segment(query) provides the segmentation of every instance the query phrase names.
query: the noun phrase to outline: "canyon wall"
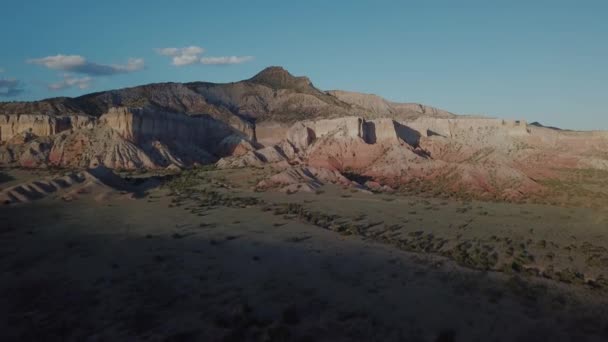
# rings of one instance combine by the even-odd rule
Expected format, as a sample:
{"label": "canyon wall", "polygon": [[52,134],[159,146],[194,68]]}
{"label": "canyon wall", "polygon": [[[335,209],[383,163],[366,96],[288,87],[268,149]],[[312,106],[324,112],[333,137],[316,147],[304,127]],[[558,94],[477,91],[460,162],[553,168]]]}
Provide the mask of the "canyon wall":
{"label": "canyon wall", "polygon": [[255,131],[256,141],[260,144],[264,146],[269,146],[277,144],[287,136],[287,133],[291,126],[291,125],[283,123],[275,122],[262,122],[255,125]]}
{"label": "canyon wall", "polygon": [[[82,116],[16,115],[1,115],[0,120],[3,144],[0,145],[0,164],[33,167],[57,166],[66,167],[86,167],[101,165],[116,169],[161,168],[170,166],[185,167],[196,164],[206,164],[214,162],[218,157],[243,154],[255,149],[254,144],[245,133],[229,124],[207,115],[191,115],[147,109],[119,107],[110,109],[98,119]],[[250,135],[254,135],[253,128]]]}
{"label": "canyon wall", "polygon": [[498,134],[505,136],[524,136],[530,133],[527,122],[516,120],[507,120],[487,118],[468,118],[448,119],[426,118],[419,118],[411,121],[404,122],[404,124],[418,131],[424,136],[440,135],[448,138],[457,139],[459,138],[464,139],[476,136],[484,136]]}
{"label": "canyon wall", "polygon": [[13,114],[9,115],[0,115],[0,142],[5,142],[17,135],[24,132],[32,133],[37,136],[47,136],[57,134],[63,131],[72,129],[89,128],[93,127],[96,121],[94,118],[83,115],[57,116],[53,116],[41,114]]}
{"label": "canyon wall", "polygon": [[[440,136],[468,143],[498,143],[509,138],[518,137],[528,137],[531,132],[526,122],[522,121],[493,119],[464,118],[460,119],[422,118],[410,121],[398,121],[388,118],[368,120],[357,117],[346,117],[337,119],[328,119],[309,121],[300,121],[287,130],[284,137],[301,145],[307,140],[320,138],[329,134],[337,134],[342,137],[357,137],[370,144],[379,143],[395,143],[401,140],[413,146],[417,146],[421,137]],[[280,134],[283,130],[269,130],[268,133],[272,132],[272,138],[268,141],[277,141]],[[262,138],[266,139],[266,131]],[[262,136],[258,132],[258,137]]]}
{"label": "canyon wall", "polygon": [[191,144],[204,147],[209,147],[219,142],[227,136],[237,132],[231,127],[206,115],[196,116],[191,116],[183,114],[154,111],[147,111],[137,108],[127,108],[121,107],[111,109],[100,117],[100,123],[104,124],[115,130],[124,138],[136,144],[155,140],[171,142],[178,141],[183,144]]}
{"label": "canyon wall", "polygon": [[201,149],[219,156],[231,155],[235,154],[239,155],[255,148],[255,129],[242,121],[243,126],[236,128],[232,125],[216,119],[208,115],[199,115],[195,116],[176,113],[119,107],[111,109],[100,117],[100,122],[116,131],[125,139],[139,145],[143,145],[152,142],[160,142],[174,146],[179,145],[183,148],[192,148]]}
{"label": "canyon wall", "polygon": [[[395,144],[403,141],[415,147],[418,145],[421,135],[418,131],[397,121],[388,118],[369,120],[357,117],[343,117],[345,118],[297,122],[284,133],[283,138],[288,140],[298,148],[302,149],[309,145],[315,140],[331,134],[337,137],[348,138],[358,138],[368,144],[374,144],[378,143],[386,145]],[[273,131],[273,141],[278,140],[276,137],[279,131]]]}

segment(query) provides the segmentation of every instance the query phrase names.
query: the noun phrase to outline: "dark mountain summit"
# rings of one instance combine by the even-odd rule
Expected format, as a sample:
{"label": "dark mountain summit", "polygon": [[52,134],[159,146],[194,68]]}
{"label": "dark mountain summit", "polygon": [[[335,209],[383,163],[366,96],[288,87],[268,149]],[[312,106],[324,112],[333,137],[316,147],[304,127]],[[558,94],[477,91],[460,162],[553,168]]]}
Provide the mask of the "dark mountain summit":
{"label": "dark mountain summit", "polygon": [[296,77],[280,66],[272,66],[266,68],[247,81],[260,84],[276,89],[283,89],[306,90],[310,88],[314,88],[310,80],[306,77]]}
{"label": "dark mountain summit", "polygon": [[[180,83],[159,83],[93,93],[74,98],[60,97],[31,102],[12,102],[0,103],[0,114],[34,114],[57,115],[83,114],[98,117],[113,107],[133,107],[195,115],[207,114],[223,121],[242,119],[260,122],[265,121],[292,122],[305,119],[330,118],[353,115],[364,116],[378,116],[378,109],[368,106],[366,101],[353,100],[352,97],[340,97],[332,93],[322,91],[316,88],[307,77],[296,77],[282,67],[272,66],[263,70],[251,78],[246,80],[225,84],[204,82]],[[433,111],[429,114],[414,107],[408,107],[406,116],[427,115],[434,116],[434,113],[448,113],[441,111]],[[382,114],[393,116],[403,115],[404,111],[382,110]],[[356,96],[367,97],[365,94],[350,93]]]}

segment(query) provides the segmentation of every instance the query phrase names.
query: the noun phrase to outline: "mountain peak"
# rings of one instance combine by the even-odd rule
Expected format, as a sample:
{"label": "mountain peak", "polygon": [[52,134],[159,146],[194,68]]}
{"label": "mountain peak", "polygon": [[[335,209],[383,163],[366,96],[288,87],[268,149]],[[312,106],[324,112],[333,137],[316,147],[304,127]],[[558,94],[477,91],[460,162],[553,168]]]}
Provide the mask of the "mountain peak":
{"label": "mountain peak", "polygon": [[296,78],[284,68],[280,66],[270,66],[268,67],[267,67],[262,70],[251,79],[252,80],[271,78],[280,78],[291,79]]}
{"label": "mountain peak", "polygon": [[278,88],[299,89],[312,87],[310,80],[306,77],[298,77],[294,76],[281,66],[271,66],[264,69],[249,80],[251,82],[262,84],[274,88]]}

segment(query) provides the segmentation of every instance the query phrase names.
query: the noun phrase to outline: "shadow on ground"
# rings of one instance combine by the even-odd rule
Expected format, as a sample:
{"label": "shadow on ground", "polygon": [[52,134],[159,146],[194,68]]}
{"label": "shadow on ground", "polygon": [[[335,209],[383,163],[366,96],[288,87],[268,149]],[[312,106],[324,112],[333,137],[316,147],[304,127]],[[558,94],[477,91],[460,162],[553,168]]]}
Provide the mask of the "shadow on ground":
{"label": "shadow on ground", "polygon": [[[531,283],[524,279],[448,267],[438,262],[353,238],[339,240],[336,235],[300,223],[289,230],[278,227],[251,228],[255,223],[193,224],[167,221],[163,218],[151,219],[149,227],[132,227],[130,215],[137,213],[127,204],[86,209],[83,204],[74,202],[17,206],[0,210],[0,268],[3,280],[0,284],[0,316],[7,317],[0,322],[0,335],[6,340],[80,341],[84,340],[245,341],[473,341],[601,340],[608,338],[606,307],[600,303],[585,302],[539,283]],[[167,215],[184,215],[177,208]]]}

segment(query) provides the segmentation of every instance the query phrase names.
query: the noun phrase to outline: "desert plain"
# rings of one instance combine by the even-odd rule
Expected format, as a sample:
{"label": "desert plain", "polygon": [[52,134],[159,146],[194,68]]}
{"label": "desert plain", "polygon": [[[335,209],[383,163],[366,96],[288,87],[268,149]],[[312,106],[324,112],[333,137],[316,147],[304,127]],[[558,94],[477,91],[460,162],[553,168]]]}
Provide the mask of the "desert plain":
{"label": "desert plain", "polygon": [[[266,168],[219,170],[208,166],[179,173],[147,174],[121,174],[122,183],[106,172],[32,201],[0,208],[1,322],[5,340],[113,341],[118,340],[183,341],[207,340],[322,341],[374,340],[379,341],[602,341],[608,337],[607,290],[608,286],[607,211],[596,208],[536,203],[504,203],[396,193],[375,193],[329,184],[311,192],[254,191],[252,184],[272,171]],[[54,171],[28,171],[3,169],[2,187],[57,175]]]}
{"label": "desert plain", "polygon": [[0,336],[7,341],[603,341],[608,339],[608,132],[598,131],[577,132],[519,120],[459,115],[417,103],[394,103],[372,94],[318,90],[307,77],[295,77],[281,67],[269,67],[247,80],[229,83],[158,83],[67,98],[0,103]]}

